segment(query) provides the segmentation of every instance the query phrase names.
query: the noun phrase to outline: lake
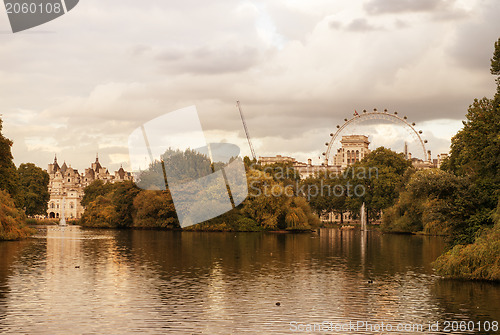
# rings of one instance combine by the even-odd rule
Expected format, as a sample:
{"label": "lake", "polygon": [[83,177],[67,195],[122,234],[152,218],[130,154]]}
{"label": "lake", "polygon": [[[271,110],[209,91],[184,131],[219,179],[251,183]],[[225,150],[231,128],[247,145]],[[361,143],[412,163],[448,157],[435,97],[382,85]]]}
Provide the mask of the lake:
{"label": "lake", "polygon": [[140,333],[213,334],[285,334],[301,332],[310,333],[359,334],[420,334],[424,333],[449,334],[453,329],[462,334],[485,333],[500,333],[492,330],[500,319],[500,285],[491,283],[444,280],[433,274],[431,264],[446,247],[441,237],[398,235],[384,235],[374,231],[365,232],[322,229],[317,233],[292,234],[109,230],[89,230],[75,226],[40,228],[35,238],[17,242],[0,242],[0,333],[29,334],[112,334]]}

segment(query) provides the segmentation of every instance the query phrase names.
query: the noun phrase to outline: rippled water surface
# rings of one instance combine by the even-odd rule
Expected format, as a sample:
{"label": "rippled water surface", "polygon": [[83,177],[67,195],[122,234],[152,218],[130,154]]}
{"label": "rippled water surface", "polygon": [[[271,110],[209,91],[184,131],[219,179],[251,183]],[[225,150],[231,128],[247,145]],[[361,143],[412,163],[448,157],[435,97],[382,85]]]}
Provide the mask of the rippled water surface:
{"label": "rippled water surface", "polygon": [[[435,276],[430,265],[445,247],[442,238],[398,235],[382,235],[375,232],[341,231],[324,228],[316,234],[207,233],[189,232],[87,230],[76,227],[50,227],[39,231],[35,238],[18,242],[0,242],[0,333],[31,334],[74,334],[179,333],[194,334],[287,333],[321,324],[317,330],[346,334],[365,334],[398,333],[415,334],[430,333],[428,325],[439,321],[439,333],[444,333],[444,321],[473,322],[476,332],[466,331],[460,333],[477,333],[478,323],[500,320],[500,285],[496,284],[442,280]],[[415,327],[406,331],[376,330],[380,323]],[[341,330],[349,321],[361,327]],[[362,322],[370,323],[372,330],[360,326]],[[424,332],[416,328],[420,323]]]}

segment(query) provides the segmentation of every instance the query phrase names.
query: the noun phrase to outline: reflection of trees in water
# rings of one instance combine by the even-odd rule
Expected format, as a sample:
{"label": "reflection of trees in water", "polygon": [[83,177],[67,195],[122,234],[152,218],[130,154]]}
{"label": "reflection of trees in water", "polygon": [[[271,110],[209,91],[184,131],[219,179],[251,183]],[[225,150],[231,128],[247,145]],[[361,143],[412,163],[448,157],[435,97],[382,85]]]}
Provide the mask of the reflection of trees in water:
{"label": "reflection of trees in water", "polygon": [[[373,232],[367,233],[363,256],[360,232],[328,229],[316,234],[224,233],[156,231],[130,231],[130,239],[118,240],[117,248],[125,252],[127,260],[137,267],[145,263],[158,279],[155,289],[162,305],[162,313],[169,315],[185,312],[193,312],[193,308],[208,317],[225,319],[229,310],[245,312],[249,302],[260,304],[280,296],[304,300],[296,306],[306,312],[314,306],[325,306],[323,312],[346,318],[361,314],[378,320],[393,319],[410,322],[414,318],[423,322],[432,314],[432,303],[429,290],[432,270],[430,264],[441,253],[444,246],[440,239],[419,236],[383,235]],[[429,309],[414,309],[415,304],[429,307]],[[367,279],[375,279],[376,285],[367,284]],[[188,308],[184,299],[189,301]]]}
{"label": "reflection of trees in water", "polygon": [[400,273],[406,273],[409,268],[420,268],[424,269],[426,273],[432,273],[432,268],[431,264],[442,252],[444,248],[444,243],[441,238],[424,236],[400,235],[388,234],[384,235],[377,232],[367,232],[362,245],[362,236],[360,231],[350,230],[325,229],[321,231],[320,237],[323,242],[323,248],[327,248],[326,252],[337,257],[339,262],[345,266],[350,271],[358,271],[362,270],[366,278],[372,278],[378,276],[390,276]]}
{"label": "reflection of trees in water", "polygon": [[438,306],[440,306],[444,315],[456,318],[457,315],[464,315],[464,320],[477,322],[480,321],[500,321],[500,311],[499,307],[500,297],[499,283],[479,282],[444,279],[440,279],[435,282],[431,290],[432,294]]}
{"label": "reflection of trees in water", "polygon": [[[369,232],[366,237],[365,254],[362,255],[360,231],[343,231],[329,229],[321,231],[319,235],[303,234],[235,233],[180,232],[172,231],[119,231],[115,238],[120,255],[127,262],[140,264],[147,262],[160,272],[164,279],[181,274],[198,278],[207,276],[216,264],[222,264],[222,270],[226,275],[253,276],[264,270],[282,272],[289,268],[308,266],[317,270],[337,268],[356,273],[363,269],[366,278],[406,273],[409,268],[420,268],[430,275],[432,272],[431,264],[443,250],[445,244],[439,238],[422,236],[382,235],[375,232]],[[275,266],[282,263],[281,270]]]}
{"label": "reflection of trees in water", "polygon": [[[25,240],[23,241],[0,242],[0,321],[5,318],[5,315],[7,311],[7,305],[5,302],[7,298],[7,295],[11,288],[9,286],[8,279],[14,273],[13,266],[15,262],[29,263],[36,262],[36,258],[42,257],[43,253],[35,247],[30,241]],[[33,253],[33,258],[24,256],[31,255]],[[2,325],[0,322],[0,331],[3,329]]]}

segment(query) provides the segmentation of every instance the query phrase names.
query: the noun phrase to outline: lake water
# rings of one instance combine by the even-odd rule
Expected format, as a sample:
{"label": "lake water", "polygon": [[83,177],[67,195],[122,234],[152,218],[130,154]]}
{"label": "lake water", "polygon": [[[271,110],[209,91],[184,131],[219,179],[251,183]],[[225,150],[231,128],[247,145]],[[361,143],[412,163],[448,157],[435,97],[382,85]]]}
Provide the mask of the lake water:
{"label": "lake water", "polygon": [[[453,327],[468,326],[471,331],[453,332],[467,334],[480,333],[478,327],[492,327],[491,321],[500,321],[500,285],[490,283],[443,280],[433,274],[431,264],[446,246],[439,237],[383,235],[376,232],[344,231],[324,228],[316,234],[233,233],[93,230],[69,226],[41,229],[35,238],[18,242],[0,242],[0,333],[29,334],[125,334],[129,333],[222,334],[288,334],[303,330],[341,334],[429,334],[429,325],[440,328],[434,333],[449,334]],[[446,321],[451,322],[446,333]]]}

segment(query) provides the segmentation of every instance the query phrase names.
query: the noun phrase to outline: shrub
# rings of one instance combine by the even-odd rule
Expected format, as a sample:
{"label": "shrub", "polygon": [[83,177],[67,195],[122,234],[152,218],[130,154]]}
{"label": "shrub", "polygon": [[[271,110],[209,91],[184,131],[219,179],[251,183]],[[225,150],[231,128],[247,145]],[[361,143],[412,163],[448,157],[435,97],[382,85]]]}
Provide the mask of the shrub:
{"label": "shrub", "polygon": [[24,213],[16,208],[13,200],[10,196],[6,191],[0,190],[0,240],[16,240],[27,237],[34,233],[34,230],[30,228],[25,226],[26,218]]}

